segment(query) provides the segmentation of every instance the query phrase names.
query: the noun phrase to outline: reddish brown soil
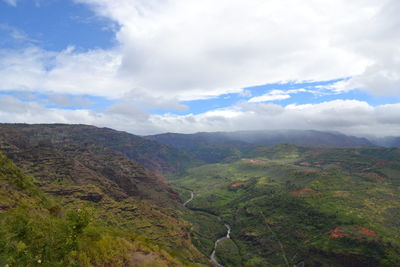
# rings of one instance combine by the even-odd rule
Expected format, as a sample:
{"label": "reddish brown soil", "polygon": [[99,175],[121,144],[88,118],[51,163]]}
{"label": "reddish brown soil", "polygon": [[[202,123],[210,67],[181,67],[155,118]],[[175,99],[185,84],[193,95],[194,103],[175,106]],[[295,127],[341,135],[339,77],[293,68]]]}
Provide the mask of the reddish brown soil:
{"label": "reddish brown soil", "polygon": [[292,191],[291,194],[295,195],[299,195],[310,194],[316,193],[318,192],[312,189],[297,189],[299,190]]}
{"label": "reddish brown soil", "polygon": [[235,183],[230,186],[234,188],[241,186],[249,184],[249,182],[237,182],[239,183]]}
{"label": "reddish brown soil", "polygon": [[373,231],[360,226],[359,225],[358,229],[360,233],[371,236],[376,237],[378,237],[378,235]]}
{"label": "reddish brown soil", "polygon": [[333,228],[335,229],[330,230],[330,237],[334,239],[344,237],[346,236],[357,239],[361,241],[364,241],[368,239],[364,236],[362,236],[359,234],[367,235],[371,237],[378,237],[378,234],[377,234],[373,231],[363,227],[359,226],[357,227],[359,232],[360,233],[355,232],[349,233],[342,232],[344,231],[339,227]]}
{"label": "reddish brown soil", "polygon": [[334,239],[346,236],[349,236],[349,234],[343,233],[340,227],[337,227],[333,229],[329,232],[331,232],[330,237]]}

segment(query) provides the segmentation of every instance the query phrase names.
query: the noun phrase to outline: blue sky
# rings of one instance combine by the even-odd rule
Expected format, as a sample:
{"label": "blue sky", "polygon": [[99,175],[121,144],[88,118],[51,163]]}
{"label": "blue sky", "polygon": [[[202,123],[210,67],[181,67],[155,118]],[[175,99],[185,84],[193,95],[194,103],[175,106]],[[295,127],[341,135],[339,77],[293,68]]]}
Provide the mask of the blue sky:
{"label": "blue sky", "polygon": [[[85,5],[73,3],[72,1],[59,0],[41,1],[26,0],[18,2],[16,7],[0,1],[0,28],[1,44],[2,48],[7,48],[12,49],[18,46],[25,46],[28,44],[38,45],[46,49],[59,51],[64,49],[68,46],[74,46],[80,49],[84,50],[96,48],[109,48],[115,45],[115,34],[114,30],[117,25],[111,21],[97,16]],[[22,40],[19,40],[12,37],[13,31],[20,32]],[[23,36],[27,37],[24,40]]]}
{"label": "blue sky", "polygon": [[[268,123],[276,128],[294,127],[347,131],[349,123],[344,119],[342,125],[328,114],[354,111],[348,118],[360,113],[364,121],[368,115],[375,124],[360,123],[348,133],[367,132],[381,122],[388,129],[385,134],[395,131],[393,115],[380,115],[381,110],[397,107],[400,102],[399,83],[400,64],[397,59],[399,39],[394,26],[399,20],[395,11],[400,9],[396,1],[371,1],[363,5],[341,1],[334,4],[314,3],[297,4],[296,10],[288,9],[295,1],[285,0],[280,3],[269,3],[257,0],[251,3],[244,1],[215,3],[209,0],[203,2],[174,0],[169,2],[134,0],[0,0],[0,78],[4,82],[0,87],[0,97],[4,107],[0,112],[0,119],[9,122],[44,122],[89,123],[137,132],[151,133],[177,130],[185,132],[200,130],[235,130],[260,128],[258,121],[268,119]],[[21,105],[21,113],[6,109],[10,103]],[[323,118],[313,118],[322,114],[333,121],[331,129]],[[296,125],[301,112],[305,123]],[[272,109],[280,116],[275,118],[269,117]],[[318,11],[327,9],[323,17]],[[42,111],[35,115],[32,108]],[[298,115],[292,115],[294,108],[298,111]]]}

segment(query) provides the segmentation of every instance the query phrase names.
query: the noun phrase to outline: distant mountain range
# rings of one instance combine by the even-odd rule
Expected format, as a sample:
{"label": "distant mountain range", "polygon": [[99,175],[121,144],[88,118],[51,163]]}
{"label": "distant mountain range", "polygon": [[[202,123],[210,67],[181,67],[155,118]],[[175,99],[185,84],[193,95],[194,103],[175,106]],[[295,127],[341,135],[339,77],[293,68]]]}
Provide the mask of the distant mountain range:
{"label": "distant mountain range", "polygon": [[376,145],[386,147],[400,147],[400,137],[395,137],[391,136],[393,137],[374,138],[369,139]]}
{"label": "distant mountain range", "polygon": [[337,132],[324,132],[312,130],[275,130],[273,131],[249,131],[227,132],[204,132],[192,134],[188,134],[168,133],[156,135],[146,136],[145,139],[156,141],[177,147],[184,148],[191,148],[200,145],[227,145],[231,144],[240,145],[262,145],[271,146],[283,143],[292,143],[297,145],[312,146],[372,146],[375,144],[365,138],[345,135]]}
{"label": "distant mountain range", "polygon": [[205,132],[190,134],[169,133],[146,136],[143,138],[172,146],[176,148],[184,150],[190,153],[195,157],[207,163],[214,163],[222,161],[229,161],[236,160],[258,146],[272,146],[285,143],[289,143],[302,146],[310,146],[317,147],[321,146],[332,147],[348,147],[373,146],[400,147],[400,137],[383,138],[369,139],[361,137],[351,136],[336,132],[326,132],[311,130],[273,130],[269,131],[249,131],[227,132]]}

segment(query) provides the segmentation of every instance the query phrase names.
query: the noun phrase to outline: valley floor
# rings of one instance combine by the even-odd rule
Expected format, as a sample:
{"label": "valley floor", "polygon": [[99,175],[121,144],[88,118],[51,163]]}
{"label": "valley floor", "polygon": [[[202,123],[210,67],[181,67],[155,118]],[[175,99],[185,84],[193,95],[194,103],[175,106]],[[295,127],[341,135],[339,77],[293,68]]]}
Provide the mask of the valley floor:
{"label": "valley floor", "polygon": [[229,163],[206,165],[191,169],[181,175],[170,178],[177,187],[192,189],[196,197],[185,205],[191,209],[185,216],[192,224],[192,235],[194,244],[207,256],[213,251],[214,244],[210,240],[215,240],[224,235],[224,222],[232,226],[231,239],[224,239],[219,242],[215,255],[218,262],[226,266],[400,266],[399,208],[400,200],[400,162],[387,159],[398,159],[393,151],[381,149],[327,149],[307,148],[285,145],[254,152],[253,156]]}

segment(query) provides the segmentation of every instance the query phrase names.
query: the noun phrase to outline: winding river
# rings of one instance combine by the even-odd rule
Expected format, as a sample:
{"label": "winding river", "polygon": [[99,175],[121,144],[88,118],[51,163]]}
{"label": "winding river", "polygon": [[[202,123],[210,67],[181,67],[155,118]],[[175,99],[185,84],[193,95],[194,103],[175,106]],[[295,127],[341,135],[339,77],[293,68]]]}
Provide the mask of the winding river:
{"label": "winding river", "polygon": [[219,263],[218,262],[215,255],[216,253],[216,249],[218,245],[218,243],[226,239],[230,239],[230,235],[231,229],[229,225],[227,224],[225,224],[226,229],[227,227],[227,232],[225,236],[222,237],[215,241],[214,248],[211,255],[210,254],[210,259],[214,267],[215,266],[222,267],[224,266]]}
{"label": "winding river", "polygon": [[[210,257],[211,263],[212,261],[212,266],[223,267],[217,260],[216,257],[216,250],[219,242],[220,242],[226,239],[230,239],[231,228],[230,225],[226,224],[225,225],[226,229],[227,227],[227,231],[226,235],[222,237],[215,241],[214,245],[214,249],[211,254]],[[190,191],[191,196],[190,197],[188,200],[183,203],[183,206],[185,206],[194,199],[194,195],[193,191]]]}
{"label": "winding river", "polygon": [[189,202],[193,200],[194,196],[194,195],[193,191],[190,191],[191,196],[190,197],[187,201],[183,203],[183,206],[186,206]]}

